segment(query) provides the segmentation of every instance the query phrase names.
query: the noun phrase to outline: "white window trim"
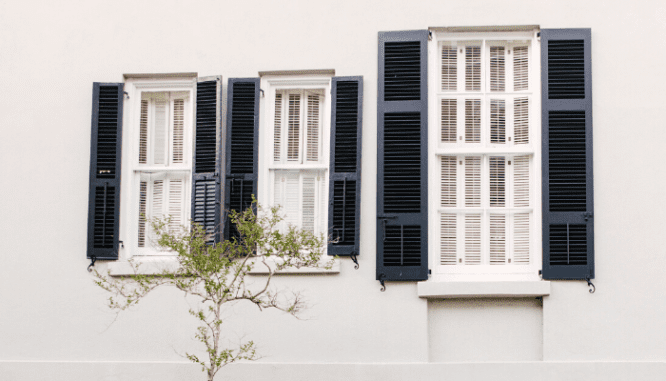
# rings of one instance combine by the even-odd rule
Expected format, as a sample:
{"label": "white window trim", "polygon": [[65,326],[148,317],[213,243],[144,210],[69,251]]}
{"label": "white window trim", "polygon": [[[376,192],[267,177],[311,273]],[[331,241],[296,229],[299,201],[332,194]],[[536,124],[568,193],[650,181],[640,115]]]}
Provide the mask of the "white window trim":
{"label": "white window trim", "polygon": [[[124,90],[127,94],[125,98],[123,120],[122,161],[119,239],[124,243],[119,247],[119,256],[117,261],[109,262],[108,267],[109,273],[114,276],[128,275],[135,274],[128,260],[131,259],[141,266],[139,270],[141,274],[158,274],[165,270],[175,270],[178,266],[178,262],[174,254],[160,252],[139,254],[137,245],[138,213],[139,202],[138,198],[133,196],[133,190],[139,187],[138,179],[139,175],[134,173],[138,165],[138,150],[139,132],[138,123],[141,107],[141,95],[142,91],[161,92],[187,92],[189,97],[187,116],[189,124],[185,137],[183,157],[190,166],[191,171],[194,140],[194,128],[195,91],[197,80],[196,76],[190,75],[177,76],[165,75],[143,75],[139,76],[127,75]],[[191,174],[185,184],[185,200],[191,200]],[[186,207],[184,221],[189,222],[191,208]]]}
{"label": "white window trim", "polygon": [[[527,282],[539,282],[542,258],[541,215],[541,159],[540,155],[541,129],[541,101],[540,44],[537,37],[538,27],[533,30],[516,32],[456,32],[432,30],[432,39],[428,45],[428,82],[429,90],[428,113],[429,122],[428,141],[429,178],[428,194],[430,207],[428,211],[429,231],[429,267],[433,271],[428,281],[419,283],[419,297],[457,297],[453,295],[501,296],[500,293],[492,292],[493,287],[470,289],[465,293],[464,288],[451,291],[440,289],[434,290],[420,284],[455,281],[461,286],[466,283],[483,282],[500,283],[508,281]],[[483,40],[481,52],[482,62],[486,62],[487,43],[496,40],[502,41],[529,40],[531,46],[529,60],[530,96],[530,144],[525,147],[510,146],[494,148],[491,154],[530,154],[532,169],[530,175],[534,178],[530,188],[532,203],[530,251],[531,264],[527,266],[470,266],[453,266],[445,273],[439,272],[439,223],[440,171],[439,156],[443,155],[475,154],[489,154],[489,150],[459,147],[459,143],[441,144],[439,136],[440,116],[439,111],[440,95],[462,99],[462,96],[470,93],[448,92],[440,91],[441,55],[439,48],[441,41],[458,41],[461,40]],[[482,89],[490,84],[484,63],[481,75]],[[487,103],[488,93],[479,93],[483,108],[489,107]],[[524,93],[523,91],[497,93],[497,97]],[[458,67],[458,81],[460,87],[463,67]],[[531,291],[524,289],[525,295],[532,295]],[[483,127],[484,119],[482,116],[482,131],[488,131]],[[539,294],[543,291],[534,291]],[[522,291],[513,294],[519,295]]]}
{"label": "white window trim", "polygon": [[[324,97],[321,113],[322,123],[320,134],[321,142],[321,162],[314,164],[303,164],[293,168],[319,170],[325,171],[326,191],[322,196],[325,200],[325,205],[328,205],[328,187],[330,152],[331,110],[331,84],[334,73],[310,73],[300,74],[288,72],[261,75],[261,87],[263,93],[260,99],[260,112],[259,139],[258,148],[260,153],[258,167],[257,200],[262,205],[270,205],[272,201],[270,189],[273,183],[270,171],[277,168],[282,169],[288,169],[290,164],[274,164],[273,155],[275,107],[275,96],[278,90],[322,90]],[[279,274],[336,274],[340,272],[340,266],[339,259],[334,259],[331,269],[317,268],[290,268],[282,270]],[[250,272],[253,275],[267,275],[268,271],[263,263],[255,261]],[[323,210],[323,224],[327,226],[328,222],[328,207]],[[327,255],[325,244],[322,263],[326,263],[333,259]],[[274,266],[274,260],[266,261],[270,266]]]}

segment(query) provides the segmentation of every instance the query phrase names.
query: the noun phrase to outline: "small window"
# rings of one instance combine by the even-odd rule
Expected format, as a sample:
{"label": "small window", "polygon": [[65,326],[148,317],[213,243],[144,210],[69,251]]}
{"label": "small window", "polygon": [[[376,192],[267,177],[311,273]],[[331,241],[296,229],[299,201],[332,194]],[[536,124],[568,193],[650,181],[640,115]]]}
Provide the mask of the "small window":
{"label": "small window", "polygon": [[125,244],[131,255],[171,255],[176,254],[158,248],[156,235],[151,226],[150,221],[155,218],[169,218],[169,230],[175,233],[179,232],[190,223],[190,194],[192,173],[193,97],[195,81],[188,79],[143,79],[128,79],[126,86],[130,97],[126,104],[126,125],[123,154],[124,179],[122,201],[127,208],[121,210],[121,227],[126,238]]}
{"label": "small window", "polygon": [[264,103],[267,111],[263,113],[260,125],[260,145],[270,149],[266,150],[260,148],[260,152],[272,152],[272,155],[260,156],[259,194],[261,203],[281,207],[281,213],[284,219],[278,228],[285,229],[290,225],[310,231],[316,235],[327,234],[328,190],[329,152],[328,145],[330,130],[330,100],[327,96],[330,92],[330,76],[318,76],[311,78],[269,75],[262,78],[262,87],[267,89],[268,99]]}

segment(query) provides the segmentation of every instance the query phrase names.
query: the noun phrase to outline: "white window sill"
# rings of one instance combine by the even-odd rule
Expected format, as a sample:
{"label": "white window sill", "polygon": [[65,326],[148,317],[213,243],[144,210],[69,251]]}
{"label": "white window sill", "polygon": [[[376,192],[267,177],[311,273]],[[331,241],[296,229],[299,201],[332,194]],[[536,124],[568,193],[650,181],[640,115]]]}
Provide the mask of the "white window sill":
{"label": "white window sill", "polygon": [[550,295],[550,281],[454,281],[446,282],[424,281],[417,284],[418,296],[422,298],[437,299],[460,298],[504,297],[538,297]]}
{"label": "white window sill", "polygon": [[[155,275],[162,274],[165,270],[169,272],[175,272],[179,267],[179,263],[175,257],[166,257],[162,256],[153,258],[147,257],[134,257],[135,264],[139,266],[137,274],[146,275]],[[135,273],[130,263],[126,261],[119,260],[117,261],[109,262],[108,267],[109,274],[112,276],[121,276],[134,275]]]}
{"label": "white window sill", "polygon": [[[146,275],[157,275],[162,274],[165,270],[172,273],[178,269],[179,264],[176,258],[162,257],[156,257],[152,258],[148,257],[146,258],[135,258],[135,264],[139,265],[137,274]],[[302,274],[336,274],[340,273],[340,263],[339,259],[334,259],[331,269],[319,268],[288,268],[280,271],[275,275]],[[110,276],[126,276],[135,274],[134,270],[128,261],[119,261],[108,262],[108,268]],[[261,263],[254,263],[248,274],[255,275],[268,275],[268,269]],[[274,269],[275,262],[271,260],[266,263]],[[330,260],[327,255],[326,261]]]}
{"label": "white window sill", "polygon": [[[331,269],[319,268],[311,268],[307,267],[297,268],[292,267],[279,271],[274,275],[306,274],[336,274],[340,273],[340,263],[339,259],[335,259],[328,256],[324,256],[325,263],[333,259],[333,263]],[[252,264],[252,268],[248,273],[252,275],[267,275],[269,272],[265,265],[259,261]],[[269,265],[272,269],[276,266],[274,260],[267,260],[265,264]]]}

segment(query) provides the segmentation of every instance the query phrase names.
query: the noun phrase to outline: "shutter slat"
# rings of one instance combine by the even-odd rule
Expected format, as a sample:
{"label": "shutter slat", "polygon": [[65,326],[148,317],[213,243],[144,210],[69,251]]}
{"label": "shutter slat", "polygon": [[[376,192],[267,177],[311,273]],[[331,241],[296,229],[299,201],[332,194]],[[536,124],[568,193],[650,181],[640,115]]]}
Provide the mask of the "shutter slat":
{"label": "shutter slat", "polygon": [[94,83],[91,131],[91,158],[89,184],[89,203],[88,222],[87,257],[99,259],[118,259],[119,229],[120,188],[123,101],[123,83]]}
{"label": "shutter slat", "polygon": [[[383,32],[379,33],[378,134],[377,202],[377,280],[409,281],[424,280],[428,278],[427,161],[427,56],[428,30],[403,32]],[[446,124],[452,118],[450,109],[441,116]],[[442,138],[447,139],[451,132],[442,128]]]}
{"label": "shutter slat", "polygon": [[332,103],[331,126],[329,188],[328,223],[328,233],[332,241],[328,246],[328,254],[342,256],[359,254],[360,237],[361,173],[362,111],[363,77],[334,77],[332,81]]}
{"label": "shutter slat", "polygon": [[201,225],[208,235],[208,243],[212,244],[220,241],[220,232],[219,227],[221,219],[220,203],[221,199],[221,184],[220,171],[221,161],[219,145],[221,128],[220,123],[220,113],[221,77],[199,79],[196,90],[196,118],[194,160],[194,168],[192,180],[191,203],[191,216],[192,222]]}
{"label": "shutter slat", "polygon": [[[224,239],[238,238],[238,232],[231,222],[230,217],[226,211],[234,210],[242,212],[252,205],[252,196],[257,194],[258,143],[259,95],[259,78],[231,78],[228,85],[227,110],[226,157],[225,180],[225,202],[224,206],[225,214],[222,220],[223,225]],[[274,147],[274,158],[276,152]]]}
{"label": "shutter slat", "polygon": [[593,202],[591,60],[591,31],[587,29],[543,29],[542,34],[541,62],[542,68],[542,131],[543,148],[542,152],[543,196],[543,279],[581,279],[594,278],[594,233]]}

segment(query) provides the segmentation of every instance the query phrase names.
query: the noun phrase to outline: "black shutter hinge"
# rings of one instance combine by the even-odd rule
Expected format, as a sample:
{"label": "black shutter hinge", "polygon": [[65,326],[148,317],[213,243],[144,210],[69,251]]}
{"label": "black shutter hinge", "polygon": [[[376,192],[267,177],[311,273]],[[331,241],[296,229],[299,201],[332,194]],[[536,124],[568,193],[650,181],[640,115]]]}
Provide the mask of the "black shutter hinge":
{"label": "black shutter hinge", "polygon": [[589,289],[589,293],[594,293],[596,290],[596,288],[592,283],[589,277],[584,280],[586,280],[589,287],[592,287]]}
{"label": "black shutter hinge", "polygon": [[584,212],[583,215],[586,222],[589,221],[587,220],[593,218],[593,213],[591,212]]}
{"label": "black shutter hinge", "polygon": [[262,99],[265,95],[265,93],[263,89],[259,88],[260,94],[261,92],[261,94]]}
{"label": "black shutter hinge", "polygon": [[129,93],[127,91],[123,91],[124,98],[125,97],[128,99],[130,99]]}
{"label": "black shutter hinge", "polygon": [[352,251],[351,255],[350,253],[350,259],[355,263],[355,267],[354,267],[357,271],[359,268],[359,263],[357,257],[357,255],[355,251]]}
{"label": "black shutter hinge", "polygon": [[382,273],[383,274],[379,274],[378,279],[382,287],[380,290],[382,292],[384,292],[386,289],[384,278],[386,277],[386,275]]}
{"label": "black shutter hinge", "polygon": [[431,275],[432,274],[432,270],[430,269],[428,269],[428,274]]}
{"label": "black shutter hinge", "polygon": [[432,31],[428,31],[428,40],[431,41],[432,41],[433,37],[432,35]]}

